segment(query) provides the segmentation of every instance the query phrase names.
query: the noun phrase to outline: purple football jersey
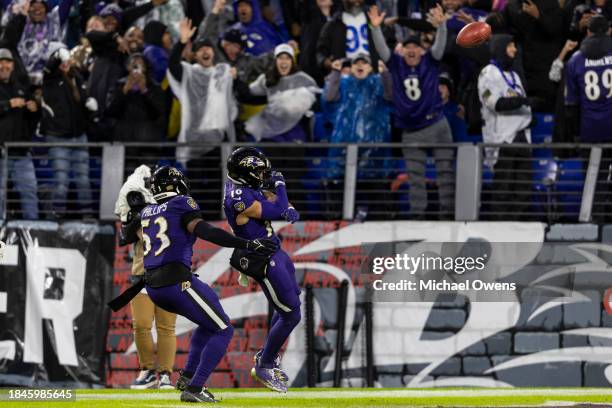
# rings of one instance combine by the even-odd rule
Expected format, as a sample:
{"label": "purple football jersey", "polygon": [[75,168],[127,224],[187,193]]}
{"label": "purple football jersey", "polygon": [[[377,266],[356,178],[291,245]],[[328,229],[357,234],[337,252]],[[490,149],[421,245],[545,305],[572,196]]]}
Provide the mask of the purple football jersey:
{"label": "purple football jersey", "polygon": [[269,238],[275,240],[279,245],[280,242],[273,229],[269,220],[250,219],[246,224],[238,225],[236,221],[237,216],[251,206],[255,201],[264,202],[266,199],[262,191],[253,189],[246,186],[237,185],[230,181],[228,181],[225,186],[224,209],[227,219],[235,235],[242,238],[251,240],[261,238]]}
{"label": "purple football jersey", "polygon": [[388,63],[389,70],[393,79],[393,88],[394,110],[393,115],[395,127],[411,131],[424,128],[440,120],[443,115],[443,105],[439,89],[439,64],[428,51],[422,58],[420,64],[415,67],[408,66],[400,55],[393,53]]}
{"label": "purple football jersey", "polygon": [[578,50],[567,63],[566,70],[566,95],[565,99],[567,105],[576,105],[580,107],[580,141],[587,142],[608,141],[612,139],[611,133],[612,125],[612,51],[600,59],[587,59],[582,52]]}
{"label": "purple football jersey", "polygon": [[197,238],[185,229],[182,222],[182,218],[185,214],[200,210],[194,199],[188,196],[177,196],[162,204],[147,205],[141,212],[141,222],[145,247],[144,255],[144,266],[147,270],[156,268],[171,263],[181,263],[191,270],[193,246]]}

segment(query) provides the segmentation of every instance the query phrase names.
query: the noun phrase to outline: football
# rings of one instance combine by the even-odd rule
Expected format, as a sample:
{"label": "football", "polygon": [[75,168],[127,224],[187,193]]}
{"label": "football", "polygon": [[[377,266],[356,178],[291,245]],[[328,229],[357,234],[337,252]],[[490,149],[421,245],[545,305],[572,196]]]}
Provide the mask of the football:
{"label": "football", "polygon": [[478,46],[484,43],[490,38],[491,34],[491,26],[484,22],[472,22],[463,27],[457,36],[456,43],[460,46],[466,48],[470,48]]}

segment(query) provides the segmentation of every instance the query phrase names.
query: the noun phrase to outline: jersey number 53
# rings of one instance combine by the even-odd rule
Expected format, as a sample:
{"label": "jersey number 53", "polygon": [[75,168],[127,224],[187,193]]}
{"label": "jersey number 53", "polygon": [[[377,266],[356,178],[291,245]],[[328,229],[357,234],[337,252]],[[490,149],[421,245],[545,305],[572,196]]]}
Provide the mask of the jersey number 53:
{"label": "jersey number 53", "polygon": [[[158,225],[159,229],[157,233],[154,238],[158,239],[160,242],[159,248],[155,251],[154,256],[160,255],[165,249],[169,247],[171,243],[169,238],[166,234],[168,228],[168,224],[166,220],[163,216],[159,216],[152,222]],[[144,256],[148,255],[152,248],[152,243],[151,238],[147,230],[150,225],[150,219],[143,219],[141,223],[143,230]]]}

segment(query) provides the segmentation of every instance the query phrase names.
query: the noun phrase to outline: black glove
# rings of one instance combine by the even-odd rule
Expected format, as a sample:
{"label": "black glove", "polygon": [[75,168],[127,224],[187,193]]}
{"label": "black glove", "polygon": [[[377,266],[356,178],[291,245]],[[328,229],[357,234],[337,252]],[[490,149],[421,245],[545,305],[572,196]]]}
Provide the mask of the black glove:
{"label": "black glove", "polygon": [[246,249],[249,251],[254,252],[261,255],[267,256],[271,255],[278,250],[279,246],[275,241],[265,238],[257,239],[248,241]]}
{"label": "black glove", "polygon": [[147,206],[145,199],[142,193],[137,191],[131,191],[127,193],[126,199],[131,210],[139,212]]}

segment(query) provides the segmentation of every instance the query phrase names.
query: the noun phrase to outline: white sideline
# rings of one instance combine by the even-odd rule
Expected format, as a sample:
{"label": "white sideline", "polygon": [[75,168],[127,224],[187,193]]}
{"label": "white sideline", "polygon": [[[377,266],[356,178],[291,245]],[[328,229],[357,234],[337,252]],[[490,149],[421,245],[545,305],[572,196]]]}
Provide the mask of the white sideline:
{"label": "white sideline", "polygon": [[[264,398],[287,399],[320,399],[355,398],[365,397],[373,395],[386,398],[417,398],[440,397],[489,397],[512,396],[539,396],[550,397],[604,395],[609,395],[612,402],[612,388],[590,389],[552,389],[501,389],[439,390],[434,389],[430,390],[386,390],[382,389],[374,391],[370,390],[299,391],[282,394],[270,392],[265,390],[249,392],[215,391],[215,397],[225,399],[255,399]],[[103,393],[81,394],[77,393],[77,400],[116,400],[120,399],[131,400],[158,400],[173,399],[178,397],[179,393],[140,393],[127,390],[122,393]]]}

